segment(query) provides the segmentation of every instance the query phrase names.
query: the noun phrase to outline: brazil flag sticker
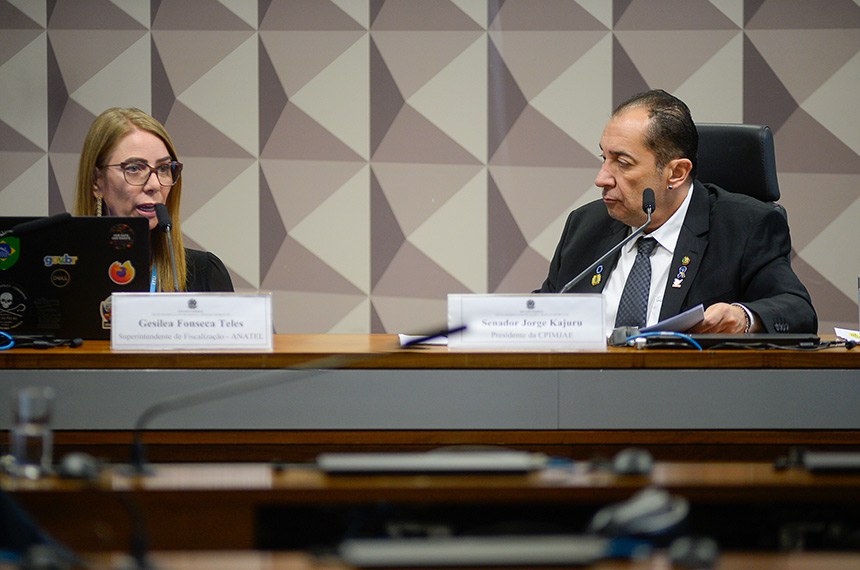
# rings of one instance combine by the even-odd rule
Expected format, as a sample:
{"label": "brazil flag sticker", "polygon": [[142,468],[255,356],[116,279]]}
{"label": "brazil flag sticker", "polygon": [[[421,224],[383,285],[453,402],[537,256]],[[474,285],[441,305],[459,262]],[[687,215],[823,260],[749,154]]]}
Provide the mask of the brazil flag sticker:
{"label": "brazil flag sticker", "polygon": [[20,250],[19,239],[14,237],[4,237],[0,239],[0,270],[5,270],[13,266],[19,259]]}

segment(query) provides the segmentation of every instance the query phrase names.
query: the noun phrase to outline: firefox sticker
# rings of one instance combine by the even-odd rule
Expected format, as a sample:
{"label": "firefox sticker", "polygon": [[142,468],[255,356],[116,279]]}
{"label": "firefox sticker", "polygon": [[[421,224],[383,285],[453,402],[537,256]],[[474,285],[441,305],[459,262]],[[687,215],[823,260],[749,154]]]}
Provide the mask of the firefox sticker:
{"label": "firefox sticker", "polygon": [[110,265],[108,273],[111,280],[118,285],[126,285],[131,283],[135,276],[135,270],[130,261],[125,261],[121,263],[117,261],[115,261]]}

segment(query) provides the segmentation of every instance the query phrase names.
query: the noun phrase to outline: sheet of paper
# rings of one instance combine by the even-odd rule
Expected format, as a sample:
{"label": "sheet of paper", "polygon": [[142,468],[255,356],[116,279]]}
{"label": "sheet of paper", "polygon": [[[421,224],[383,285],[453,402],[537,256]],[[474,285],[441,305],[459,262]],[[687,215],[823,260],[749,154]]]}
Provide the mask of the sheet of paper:
{"label": "sheet of paper", "polygon": [[448,340],[446,336],[439,336],[421,341],[422,338],[425,338],[425,335],[418,335],[398,334],[400,345],[402,347],[412,344],[447,346]]}
{"label": "sheet of paper", "polygon": [[860,331],[840,328],[834,326],[835,335],[839,338],[856,342],[860,342]]}
{"label": "sheet of paper", "polygon": [[659,322],[649,327],[642,328],[640,332],[644,333],[661,331],[682,332],[686,332],[704,319],[704,308],[701,304],[682,313]]}

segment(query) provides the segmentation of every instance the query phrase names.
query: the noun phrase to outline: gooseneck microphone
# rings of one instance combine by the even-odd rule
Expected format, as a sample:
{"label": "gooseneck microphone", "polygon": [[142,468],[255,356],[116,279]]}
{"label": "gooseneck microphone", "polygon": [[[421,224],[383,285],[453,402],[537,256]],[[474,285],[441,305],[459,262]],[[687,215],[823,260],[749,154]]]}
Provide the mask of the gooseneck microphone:
{"label": "gooseneck microphone", "polygon": [[[147,407],[138,418],[134,426],[130,465],[132,473],[143,476],[149,472],[142,437],[143,431],[153,419],[167,412],[180,410],[201,404],[225,399],[289,382],[293,382],[318,375],[331,370],[342,369],[350,364],[377,358],[383,358],[398,351],[398,349],[371,354],[359,353],[354,354],[344,353],[331,355],[313,359],[307,362],[286,368],[264,371],[257,374],[236,379],[214,386],[207,386],[191,392],[162,400]],[[467,326],[458,326],[452,328],[435,331],[414,339],[398,348],[409,348],[435,338],[445,336],[465,330]],[[296,372],[292,375],[286,378],[284,372]]]}
{"label": "gooseneck microphone", "polygon": [[171,217],[167,207],[163,204],[155,204],[155,210],[158,223],[158,228],[162,230],[167,236],[168,251],[172,269],[174,287],[174,291],[179,292],[179,288],[178,277],[171,235],[172,223]]}
{"label": "gooseneck microphone", "polygon": [[[214,386],[208,386],[189,393],[160,401],[146,408],[138,418],[134,426],[130,465],[134,473],[141,475],[149,473],[145,450],[142,438],[143,431],[153,419],[167,412],[180,410],[201,404],[225,399],[270,387],[289,381],[296,381],[319,374],[324,370],[342,368],[353,360],[366,358],[366,355],[335,355],[312,360],[308,363],[282,369],[264,371],[249,377],[242,377]],[[288,378],[284,376],[284,371],[299,371],[299,373]]]}
{"label": "gooseneck microphone", "polygon": [[0,238],[10,235],[18,236],[43,229],[47,227],[67,221],[71,218],[71,214],[67,212],[56,214],[50,216],[38,218],[17,224],[6,230],[0,231]]}
{"label": "gooseneck microphone", "polygon": [[613,254],[626,244],[640,235],[650,224],[652,220],[652,214],[656,207],[655,195],[653,190],[649,187],[643,191],[643,210],[647,216],[646,222],[641,226],[636,229],[628,236],[608,251],[575,277],[568,282],[559,292],[566,293],[572,289],[575,285]]}

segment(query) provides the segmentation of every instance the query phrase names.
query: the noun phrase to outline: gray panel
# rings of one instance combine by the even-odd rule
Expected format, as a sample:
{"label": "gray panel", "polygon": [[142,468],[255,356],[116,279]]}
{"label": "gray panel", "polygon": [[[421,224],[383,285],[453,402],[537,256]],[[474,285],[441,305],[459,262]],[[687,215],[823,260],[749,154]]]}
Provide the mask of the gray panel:
{"label": "gray panel", "polygon": [[562,371],[559,382],[559,429],[860,429],[860,370],[646,370]]}
{"label": "gray panel", "polygon": [[[152,429],[555,429],[557,425],[557,371],[314,371],[309,374],[294,371],[192,370],[132,370],[16,371],[0,371],[0,393],[8,394],[14,386],[50,384],[57,392],[54,429],[130,429],[146,407],[168,398],[176,398],[201,389],[207,390],[233,382],[239,382],[239,395],[163,413],[147,426]],[[0,425],[8,428],[11,418],[5,405],[0,411]],[[241,389],[271,381],[269,387],[251,391]]]}
{"label": "gray panel", "polygon": [[[151,404],[195,392],[238,383],[237,395],[160,414],[147,427],[157,429],[860,429],[860,372],[856,370],[483,370],[351,370],[318,372],[225,370],[4,370],[0,372],[0,394],[6,395],[16,386],[50,384],[57,390],[55,429],[130,429],[141,413]],[[0,406],[0,427],[7,428],[11,420],[8,405]],[[263,383],[269,387],[251,390]]]}

